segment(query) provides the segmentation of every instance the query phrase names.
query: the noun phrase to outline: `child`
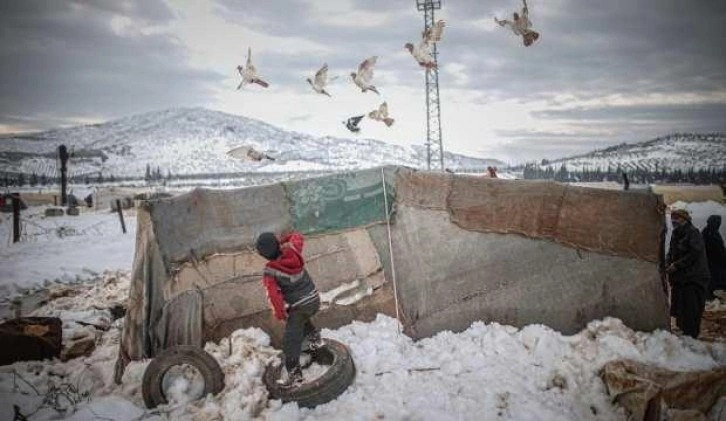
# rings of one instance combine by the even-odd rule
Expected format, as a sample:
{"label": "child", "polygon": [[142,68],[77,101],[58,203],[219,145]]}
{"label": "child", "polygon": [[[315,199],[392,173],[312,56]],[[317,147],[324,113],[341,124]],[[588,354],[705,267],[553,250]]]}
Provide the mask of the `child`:
{"label": "child", "polygon": [[283,387],[297,386],[303,382],[302,370],[299,361],[303,339],[307,337],[313,350],[323,345],[319,332],[311,322],[311,317],[320,309],[320,299],[319,294],[311,278],[305,268],[305,263],[302,256],[303,236],[295,232],[284,235],[279,239],[272,233],[267,232],[260,235],[256,242],[256,248],[259,254],[268,260],[263,273],[263,282],[276,319],[287,321],[283,340],[283,349],[288,377],[277,381]]}

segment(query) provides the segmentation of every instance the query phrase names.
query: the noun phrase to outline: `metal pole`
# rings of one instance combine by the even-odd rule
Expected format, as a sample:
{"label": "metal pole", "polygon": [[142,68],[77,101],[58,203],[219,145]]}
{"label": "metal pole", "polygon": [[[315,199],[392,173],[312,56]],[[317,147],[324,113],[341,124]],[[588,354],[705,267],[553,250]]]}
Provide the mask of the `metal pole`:
{"label": "metal pole", "polygon": [[[426,126],[427,136],[426,140],[427,162],[427,169],[429,170],[438,165],[438,171],[444,171],[444,164],[441,122],[440,99],[438,71],[438,57],[437,44],[433,43],[432,55],[437,66],[426,70],[425,75],[426,103],[426,111],[427,117]],[[441,0],[417,0],[417,9],[424,12],[424,29],[427,30],[435,25],[435,11],[441,8]]]}
{"label": "metal pole", "polygon": [[121,206],[121,202],[120,199],[116,199],[117,210],[119,217],[123,233],[125,234],[126,233],[126,229],[122,210]]}
{"label": "metal pole", "polygon": [[12,193],[11,197],[13,201],[12,207],[13,219],[13,243],[19,242],[20,240],[20,193]]}

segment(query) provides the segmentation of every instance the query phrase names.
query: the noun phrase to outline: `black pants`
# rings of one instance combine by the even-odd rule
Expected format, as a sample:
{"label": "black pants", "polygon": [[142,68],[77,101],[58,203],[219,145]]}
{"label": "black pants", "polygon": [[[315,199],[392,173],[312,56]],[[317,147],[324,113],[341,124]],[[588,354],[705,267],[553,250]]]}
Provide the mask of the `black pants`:
{"label": "black pants", "polygon": [[317,331],[310,319],[320,309],[320,300],[316,299],[315,301],[296,307],[288,311],[288,315],[286,327],[283,339],[283,351],[285,355],[285,364],[288,372],[299,365],[299,360],[303,340]]}
{"label": "black pants", "polygon": [[674,284],[671,291],[671,315],[675,317],[677,326],[687,335],[697,339],[700,332],[700,324],[705,305],[706,293],[705,289],[699,285],[690,283],[684,285]]}

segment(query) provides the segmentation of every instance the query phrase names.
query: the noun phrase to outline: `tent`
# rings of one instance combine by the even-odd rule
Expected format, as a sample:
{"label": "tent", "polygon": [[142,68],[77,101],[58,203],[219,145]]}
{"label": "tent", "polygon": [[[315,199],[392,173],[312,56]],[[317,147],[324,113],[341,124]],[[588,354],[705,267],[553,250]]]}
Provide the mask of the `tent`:
{"label": "tent", "polygon": [[267,185],[229,190],[197,189],[178,196],[143,202],[137,210],[137,236],[127,314],[120,347],[120,368],[130,360],[152,357],[168,346],[216,340],[241,327],[259,326],[270,334],[274,344],[280,342],[283,325],[272,318],[260,280],[265,261],[252,249],[256,236],[265,231],[279,232],[294,229],[306,235],[305,255],[308,269],[323,297],[324,307],[315,319],[320,326],[334,328],[355,320],[372,320],[378,312],[400,318],[405,333],[416,339],[431,336],[442,330],[463,331],[476,319],[520,326],[539,322],[567,334],[577,332],[591,320],[613,315],[637,330],[669,329],[667,299],[658,268],[663,263],[664,207],[661,197],[646,191],[609,191],[544,181],[507,180],[443,173],[423,172],[404,167],[385,167]]}

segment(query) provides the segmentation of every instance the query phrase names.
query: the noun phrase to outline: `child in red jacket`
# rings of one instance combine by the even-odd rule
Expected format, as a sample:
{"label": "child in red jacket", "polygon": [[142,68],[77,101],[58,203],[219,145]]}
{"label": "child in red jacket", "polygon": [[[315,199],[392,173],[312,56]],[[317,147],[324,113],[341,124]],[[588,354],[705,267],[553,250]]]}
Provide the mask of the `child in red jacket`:
{"label": "child in red jacket", "polygon": [[287,321],[283,341],[283,350],[285,357],[285,366],[288,374],[287,379],[280,379],[280,384],[287,387],[298,385],[303,382],[302,370],[299,361],[303,339],[307,337],[313,349],[323,345],[319,332],[311,322],[311,317],[320,309],[320,299],[319,294],[305,267],[305,263],[302,256],[303,236],[295,232],[284,235],[279,239],[272,233],[267,232],[260,235],[256,242],[256,248],[259,254],[268,260],[263,273],[263,281],[269,301],[273,309],[275,318]]}

